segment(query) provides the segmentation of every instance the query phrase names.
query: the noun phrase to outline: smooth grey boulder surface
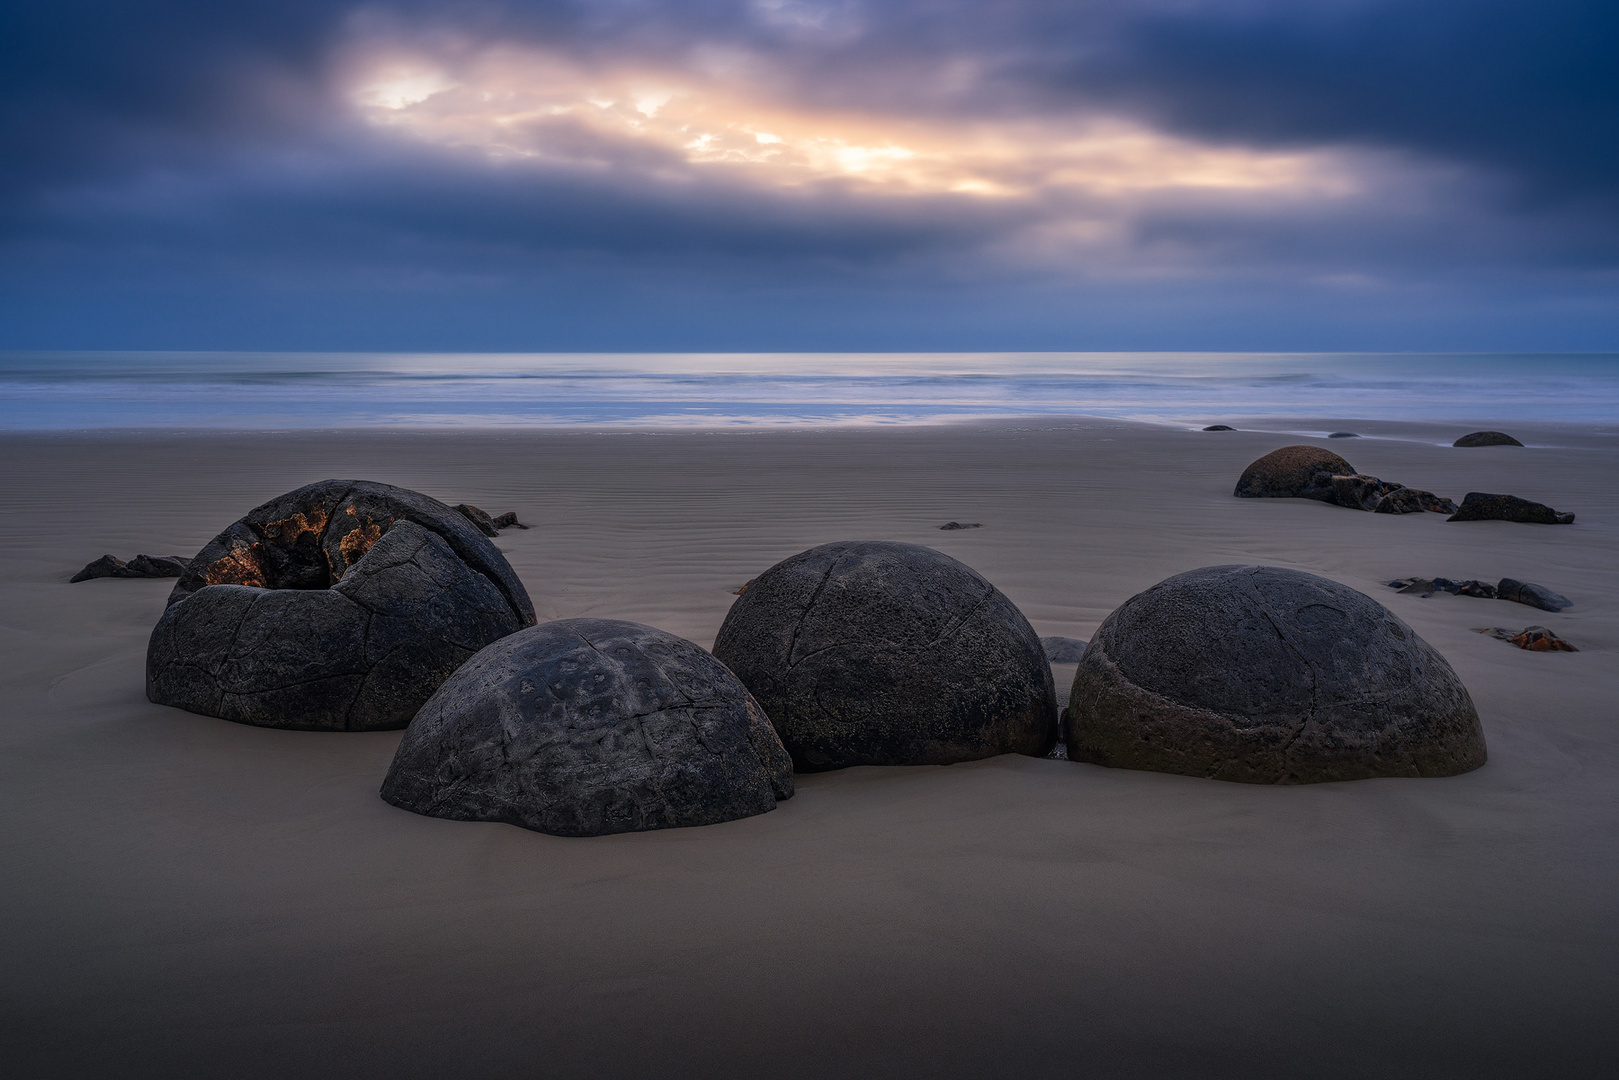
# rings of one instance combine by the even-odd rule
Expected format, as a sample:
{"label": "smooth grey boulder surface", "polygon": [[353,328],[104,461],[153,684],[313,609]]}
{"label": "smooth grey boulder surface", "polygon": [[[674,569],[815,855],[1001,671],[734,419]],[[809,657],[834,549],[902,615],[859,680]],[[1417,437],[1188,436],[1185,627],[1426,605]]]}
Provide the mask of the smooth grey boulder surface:
{"label": "smooth grey boulder surface", "polygon": [[717,636],[713,654],[737,674],[769,716],[799,772],[859,765],[945,764],[1012,752],[1043,756],[1055,742],[1056,700],[1050,666],[1037,635],[1017,607],[977,572],[945,554],[923,546],[883,541],[842,541],[803,551],[766,570],[736,599]]}
{"label": "smooth grey boulder surface", "polygon": [[194,558],[168,598],[170,605],[210,585],[232,584],[271,589],[323,590],[341,579],[389,529],[402,520],[412,522],[438,535],[464,564],[496,585],[523,626],[535,623],[534,610],[525,589],[501,553],[472,521],[443,503],[415,491],[370,481],[325,480],[302,487],[258,506],[210,541]]}
{"label": "smooth grey boulder surface", "polygon": [[1234,496],[1248,498],[1305,498],[1331,502],[1336,501],[1332,478],[1336,475],[1354,475],[1357,471],[1341,456],[1321,448],[1305,445],[1294,445],[1275,450],[1251,463],[1241,476],[1234,491]]}
{"label": "smooth grey boulder surface", "polygon": [[1071,691],[1066,727],[1069,758],[1098,764],[1255,783],[1304,783],[1388,776],[1446,776],[1478,768],[1487,758],[1483,734],[1472,700],[1447,661],[1395,615],[1354,589],[1315,575],[1270,566],[1209,566],[1173,576],[1125,602],[1102,623],[1081,661]]}
{"label": "smooth grey boulder surface", "polygon": [[1075,663],[1079,661],[1088,643],[1082,639],[1060,636],[1046,636],[1039,639],[1049,661],[1053,663]]}
{"label": "smooth grey boulder surface", "polygon": [[556,835],[581,836],[711,824],[764,813],[793,794],[792,763],[759,705],[730,671],[693,643],[653,627],[611,620],[571,619],[534,626],[490,645],[448,679],[418,713],[400,743],[380,793],[387,802],[418,814],[461,820],[504,822]]}
{"label": "smooth grey boulder surface", "polygon": [[149,700],[256,726],[313,730],[374,730],[404,727],[444,679],[486,645],[520,629],[523,625],[494,583],[467,567],[440,537],[410,522],[398,522],[330,589],[294,590],[231,585],[209,586],[168,607],[152,633],[147,654],[147,691]]}
{"label": "smooth grey boulder surface", "polygon": [[1561,611],[1573,605],[1571,600],[1541,585],[1509,578],[1502,578],[1495,588],[1498,599],[1513,601],[1553,612]]}
{"label": "smooth grey boulder surface", "polygon": [[1479,431],[1462,436],[1453,443],[1453,447],[1464,448],[1490,446],[1524,446],[1521,442],[1508,434],[1496,431]]}

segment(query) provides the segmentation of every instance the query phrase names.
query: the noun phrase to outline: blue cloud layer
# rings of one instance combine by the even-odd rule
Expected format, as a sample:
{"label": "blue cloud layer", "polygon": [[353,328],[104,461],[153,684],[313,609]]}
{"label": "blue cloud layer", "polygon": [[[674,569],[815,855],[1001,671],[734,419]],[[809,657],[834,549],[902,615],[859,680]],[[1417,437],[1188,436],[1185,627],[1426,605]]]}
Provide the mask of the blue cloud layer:
{"label": "blue cloud layer", "polygon": [[[1368,0],[1048,3],[397,3],[381,6],[295,0],[276,5],[82,2],[7,6],[0,24],[0,347],[525,348],[1612,348],[1619,325],[1619,142],[1611,137],[1619,109],[1619,12],[1591,2],[1398,4]],[[364,125],[342,95],[341,59],[367,36],[465,55],[492,44],[539,47],[588,62],[678,68],[713,54],[748,56],[760,94],[799,109],[884,116],[930,124],[1058,123],[1105,115],[1210,148],[1336,155],[1360,186],[1359,197],[1296,202],[1176,192],[1127,199],[1048,191],[999,201],[925,192],[899,198],[832,181],[787,193],[659,158],[659,150],[604,141],[590,170],[567,162],[503,163]],[[1050,258],[1027,253],[1076,217],[1112,229],[1110,244]]]}

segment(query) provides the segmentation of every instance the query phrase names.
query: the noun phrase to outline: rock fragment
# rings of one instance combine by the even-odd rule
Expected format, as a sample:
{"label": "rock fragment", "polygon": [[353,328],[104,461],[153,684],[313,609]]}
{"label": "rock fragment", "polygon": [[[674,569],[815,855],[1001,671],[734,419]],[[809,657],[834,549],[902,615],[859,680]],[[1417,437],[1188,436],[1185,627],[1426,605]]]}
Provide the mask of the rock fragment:
{"label": "rock fragment", "polygon": [[1330,433],[1326,438],[1333,439],[1360,438],[1357,433],[1344,431]]}
{"label": "rock fragment", "polygon": [[494,519],[487,513],[478,507],[463,503],[455,505],[454,509],[470,521],[487,537],[497,537],[499,529]]}
{"label": "rock fragment", "polygon": [[1548,611],[1557,612],[1572,606],[1572,601],[1562,595],[1540,585],[1511,578],[1501,578],[1496,588],[1498,598],[1528,605]]}
{"label": "rock fragment", "polygon": [[1230,431],[1235,430],[1232,426],[1222,424],[1208,425],[1201,430],[1207,432]]}
{"label": "rock fragment", "polygon": [[1497,520],[1525,523],[1550,524],[1570,524],[1576,519],[1573,513],[1558,512],[1548,506],[1512,495],[1468,492],[1457,512],[1446,520],[1454,522]]}
{"label": "rock fragment", "polygon": [[1550,630],[1541,626],[1530,626],[1521,631],[1512,631],[1507,629],[1494,627],[1480,629],[1476,632],[1507,642],[1527,651],[1544,652],[1555,651],[1578,652],[1578,649],[1568,642],[1558,637]]}
{"label": "rock fragment", "polygon": [[978,528],[982,527],[981,523],[963,523],[952,521],[938,527],[940,530],[947,531],[961,530]]}
{"label": "rock fragment", "polygon": [[1045,636],[1040,638],[1040,643],[1046,654],[1048,660],[1053,663],[1077,663],[1081,658],[1088,643],[1081,639],[1059,636]]}
{"label": "rock fragment", "polygon": [[179,556],[155,556],[139,554],[127,563],[110,553],[88,564],[70,579],[70,583],[104,577],[133,578],[167,578],[180,577],[188,567],[190,560]]}

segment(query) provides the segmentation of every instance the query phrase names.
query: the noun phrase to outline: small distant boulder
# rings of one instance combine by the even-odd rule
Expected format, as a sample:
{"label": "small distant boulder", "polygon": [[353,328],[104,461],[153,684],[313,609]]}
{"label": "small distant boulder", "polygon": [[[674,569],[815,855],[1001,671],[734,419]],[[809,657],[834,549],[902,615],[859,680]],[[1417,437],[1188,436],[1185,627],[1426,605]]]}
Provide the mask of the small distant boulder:
{"label": "small distant boulder", "polygon": [[1526,523],[1551,524],[1568,524],[1576,520],[1573,513],[1558,512],[1548,506],[1511,495],[1471,492],[1466,494],[1460,509],[1447,520],[1454,522],[1498,520]]}
{"label": "small distant boulder", "polygon": [[981,523],[963,523],[952,521],[938,527],[942,531],[952,531],[978,528],[982,527]]}
{"label": "small distant boulder", "polygon": [[1521,631],[1516,631],[1495,627],[1481,629],[1476,632],[1513,644],[1526,651],[1545,652],[1554,651],[1579,652],[1577,648],[1568,642],[1558,637],[1547,628],[1540,626],[1530,626]]}
{"label": "small distant boulder", "polygon": [[1524,446],[1519,440],[1505,433],[1496,431],[1478,431],[1460,437],[1453,443],[1454,447],[1464,448],[1488,446]]}
{"label": "small distant boulder", "polygon": [[1077,663],[1081,658],[1088,643],[1084,640],[1060,636],[1046,636],[1039,639],[1048,660],[1053,663]]}
{"label": "small distant boulder", "polygon": [[1487,759],[1483,731],[1468,692],[1444,657],[1384,607],[1354,589],[1315,575],[1271,566],[1210,566],[1173,576],[1125,602],[1100,625],[1076,672],[1067,713],[1066,738],[1069,758],[1115,767],[1150,770],[1253,783],[1306,783],[1386,776],[1447,776],[1476,769]]}
{"label": "small distant boulder", "polygon": [[792,764],[766,715],[734,674],[698,646],[665,631],[630,622],[573,618],[532,627],[487,646],[440,687],[408,726],[380,791],[384,801],[416,813],[455,820],[504,822],[561,836],[585,836],[720,823],[769,811],[793,794]]}
{"label": "small distant boulder", "polygon": [[1231,426],[1222,424],[1214,424],[1201,429],[1206,432],[1227,431],[1236,430]]}
{"label": "small distant boulder", "polygon": [[70,579],[70,583],[104,577],[133,578],[176,578],[184,574],[190,563],[189,559],[177,556],[155,556],[139,554],[127,563],[110,553],[88,564]]}
{"label": "small distant boulder", "polygon": [[526,531],[530,527],[518,521],[515,512],[509,511],[493,517],[492,521],[497,529],[504,529],[514,527]]}
{"label": "small distant boulder", "polygon": [[736,673],[770,718],[799,772],[857,766],[947,764],[1015,752],[1041,757],[1055,740],[1057,706],[1050,664],[1038,636],[1018,608],[986,579],[956,559],[924,546],[882,541],[846,541],[822,545],[794,555],[763,572],[733,604],[716,637],[712,654]]}
{"label": "small distant boulder", "polygon": [[1496,588],[1498,598],[1524,604],[1553,612],[1561,611],[1572,606],[1572,602],[1567,598],[1540,585],[1509,578],[1501,578]]}
{"label": "small distant boulder", "polygon": [[1234,491],[1235,497],[1252,498],[1304,498],[1333,502],[1335,498],[1332,477],[1339,475],[1356,475],[1356,470],[1342,457],[1319,447],[1296,445],[1278,449],[1258,459],[1249,465],[1240,478]]}
{"label": "small distant boulder", "polygon": [[1331,439],[1359,438],[1358,433],[1341,431],[1330,433],[1327,437]]}

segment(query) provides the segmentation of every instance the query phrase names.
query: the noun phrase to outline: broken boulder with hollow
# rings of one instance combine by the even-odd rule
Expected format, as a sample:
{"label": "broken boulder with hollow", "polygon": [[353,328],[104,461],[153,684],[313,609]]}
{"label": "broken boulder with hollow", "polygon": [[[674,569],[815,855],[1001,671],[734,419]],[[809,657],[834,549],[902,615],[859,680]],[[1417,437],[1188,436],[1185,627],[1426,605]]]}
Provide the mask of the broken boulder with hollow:
{"label": "broken boulder with hollow", "polygon": [[146,690],[151,701],[258,726],[320,730],[373,730],[403,727],[443,680],[482,647],[535,622],[528,594],[500,552],[460,513],[420,493],[373,482],[331,480],[306,486],[255,508],[206,545],[181,576],[149,641]]}

